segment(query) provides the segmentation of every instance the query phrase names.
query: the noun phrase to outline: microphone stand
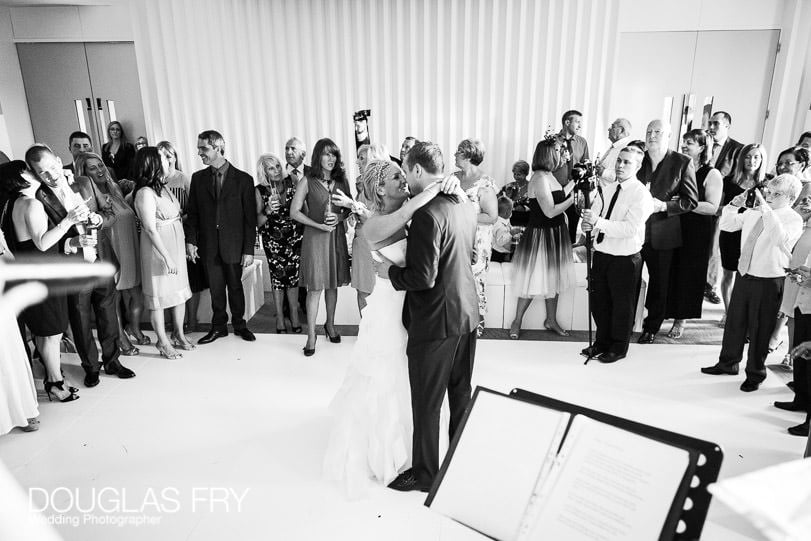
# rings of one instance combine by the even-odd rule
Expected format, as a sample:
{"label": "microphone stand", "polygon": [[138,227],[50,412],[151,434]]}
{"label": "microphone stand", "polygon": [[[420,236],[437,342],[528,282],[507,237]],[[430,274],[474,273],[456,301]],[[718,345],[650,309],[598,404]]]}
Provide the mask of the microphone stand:
{"label": "microphone stand", "polygon": [[[583,365],[585,365],[596,356],[593,351],[593,330],[591,310],[592,293],[591,272],[593,242],[592,241],[592,231],[590,230],[585,232],[586,239],[585,248],[586,246],[587,294],[588,341],[588,349],[589,353]],[[586,189],[580,189],[583,202],[583,210],[591,209],[591,187],[595,182],[596,176],[591,177],[582,181]]]}

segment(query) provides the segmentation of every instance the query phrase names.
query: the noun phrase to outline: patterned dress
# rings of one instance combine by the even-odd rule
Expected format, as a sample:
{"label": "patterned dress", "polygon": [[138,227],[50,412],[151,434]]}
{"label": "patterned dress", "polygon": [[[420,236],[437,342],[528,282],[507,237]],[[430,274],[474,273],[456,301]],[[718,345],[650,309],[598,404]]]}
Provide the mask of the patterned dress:
{"label": "patterned dress", "polygon": [[[486,311],[487,304],[486,295],[486,280],[492,249],[492,224],[478,224],[477,228],[474,248],[476,255],[476,259],[472,267],[479,300],[479,311],[482,322]],[[484,175],[465,191],[468,197],[476,206],[477,214],[482,212],[479,197],[479,189],[489,188],[496,192],[495,183],[491,176]]]}
{"label": "patterned dress", "polygon": [[[274,290],[278,290],[298,287],[303,233],[303,227],[292,220],[290,216],[290,206],[295,193],[295,183],[287,176],[282,182],[278,192],[281,198],[281,206],[278,211],[269,215],[267,221],[259,230],[269,266],[271,285]],[[270,200],[272,193],[270,186],[260,185],[257,188],[266,207],[270,207]]]}

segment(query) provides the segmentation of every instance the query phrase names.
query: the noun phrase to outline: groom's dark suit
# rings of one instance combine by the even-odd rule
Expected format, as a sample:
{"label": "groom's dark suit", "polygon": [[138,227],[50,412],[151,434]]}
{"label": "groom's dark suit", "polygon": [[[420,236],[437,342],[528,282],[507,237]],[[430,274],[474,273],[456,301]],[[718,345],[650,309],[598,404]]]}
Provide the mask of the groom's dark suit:
{"label": "groom's dark suit", "polygon": [[440,194],[414,214],[409,233],[405,267],[391,266],[388,275],[395,289],[407,291],[402,320],[409,334],[407,349],[413,418],[413,473],[421,488],[429,488],[439,468],[439,419],[442,400],[447,389],[450,406],[450,436],[454,435],[470,399],[472,370],[476,344],[476,327],[479,321],[478,300],[471,266],[477,218],[475,208],[453,196]]}

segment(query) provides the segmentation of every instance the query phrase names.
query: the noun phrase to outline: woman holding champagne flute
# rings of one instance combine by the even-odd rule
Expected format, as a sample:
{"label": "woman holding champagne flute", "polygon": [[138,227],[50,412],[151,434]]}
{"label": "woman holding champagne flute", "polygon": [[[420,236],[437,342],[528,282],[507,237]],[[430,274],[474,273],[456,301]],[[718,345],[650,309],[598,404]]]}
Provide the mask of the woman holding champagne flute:
{"label": "woman holding champagne flute", "polygon": [[295,181],[286,175],[283,163],[277,155],[268,153],[259,157],[256,170],[256,178],[259,183],[256,189],[256,198],[257,224],[267,258],[276,314],[276,333],[287,333],[283,313],[283,303],[285,292],[289,303],[291,328],[294,333],[301,333],[302,329],[299,319],[298,289],[302,239],[302,226],[293,221],[289,214],[296,190]]}
{"label": "woman holding champagne flute", "polygon": [[334,317],[337,300],[337,288],[350,283],[350,269],[344,222],[349,213],[346,209],[333,207],[331,196],[338,190],[348,195],[350,190],[339,148],[331,139],[325,138],[317,142],[313,151],[310,175],[299,181],[290,209],[291,218],[304,226],[301,254],[299,285],[307,287],[307,314],[308,336],[304,351],[305,357],[315,354],[316,333],[315,325],[321,292],[325,292],[326,315],[325,332],[331,342],[336,343],[342,341],[334,326]]}

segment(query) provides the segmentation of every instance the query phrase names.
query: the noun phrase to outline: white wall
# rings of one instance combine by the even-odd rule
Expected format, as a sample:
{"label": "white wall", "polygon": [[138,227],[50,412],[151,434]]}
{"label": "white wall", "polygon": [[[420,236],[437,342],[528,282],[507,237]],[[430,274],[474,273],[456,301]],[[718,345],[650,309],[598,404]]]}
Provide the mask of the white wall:
{"label": "white wall", "polygon": [[[13,158],[22,159],[25,151],[34,141],[29,112],[16,47],[16,42],[82,42],[105,41],[132,41],[133,37],[131,22],[129,18],[129,5],[127,1],[110,0],[113,5],[95,6],[22,6],[12,7],[0,6],[0,112],[0,149]],[[60,142],[47,142],[55,145]]]}

